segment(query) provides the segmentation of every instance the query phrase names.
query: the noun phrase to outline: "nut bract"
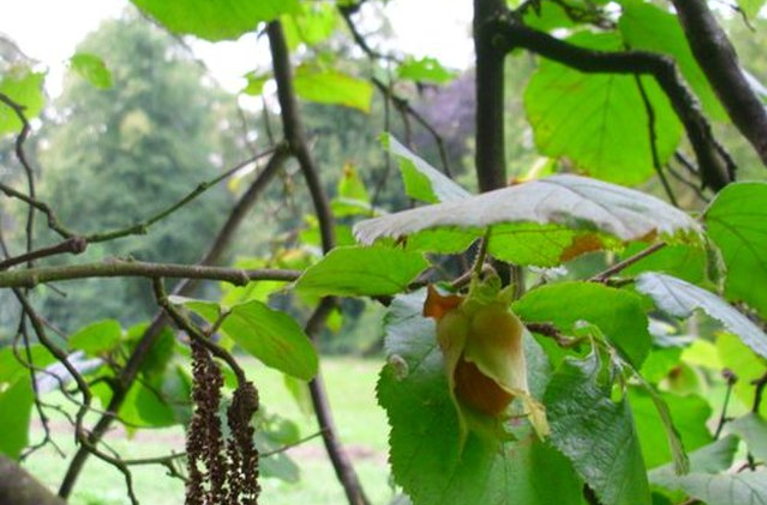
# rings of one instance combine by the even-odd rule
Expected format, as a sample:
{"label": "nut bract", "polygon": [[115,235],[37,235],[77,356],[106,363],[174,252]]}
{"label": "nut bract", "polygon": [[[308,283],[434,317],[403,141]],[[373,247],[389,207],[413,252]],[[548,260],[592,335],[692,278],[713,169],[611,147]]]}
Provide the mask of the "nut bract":
{"label": "nut bract", "polygon": [[527,330],[518,317],[509,310],[510,297],[508,293],[498,288],[496,283],[482,283],[474,281],[467,297],[454,295],[442,296],[433,286],[429,286],[423,314],[436,320],[437,339],[444,358],[450,394],[459,414],[462,432],[466,430],[466,418],[480,416],[503,420],[507,418],[508,407],[515,398],[520,398],[533,426],[541,437],[548,433],[543,407],[529,395],[523,340]]}

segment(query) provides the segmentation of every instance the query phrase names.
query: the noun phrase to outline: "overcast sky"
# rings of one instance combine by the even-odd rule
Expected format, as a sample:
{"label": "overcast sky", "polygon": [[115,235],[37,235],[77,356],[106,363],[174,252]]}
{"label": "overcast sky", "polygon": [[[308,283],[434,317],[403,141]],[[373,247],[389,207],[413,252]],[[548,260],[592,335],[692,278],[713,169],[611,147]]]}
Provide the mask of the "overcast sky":
{"label": "overcast sky", "polygon": [[[129,0],[25,0],[21,1],[1,0],[0,5],[0,31],[14,40],[28,56],[40,62],[43,68],[48,70],[47,87],[49,93],[54,96],[59,93],[66,62],[74,52],[76,46],[88,32],[95,30],[102,20],[118,16]],[[467,0],[391,0],[385,9],[394,31],[398,48],[415,56],[434,56],[449,67],[464,68],[470,64],[473,50],[468,34],[471,17],[471,2]],[[242,88],[244,82],[240,76],[253,69],[253,55],[257,42],[253,36],[245,36],[240,41],[215,43],[191,42],[195,53],[205,61],[218,81],[228,90],[234,92]]]}

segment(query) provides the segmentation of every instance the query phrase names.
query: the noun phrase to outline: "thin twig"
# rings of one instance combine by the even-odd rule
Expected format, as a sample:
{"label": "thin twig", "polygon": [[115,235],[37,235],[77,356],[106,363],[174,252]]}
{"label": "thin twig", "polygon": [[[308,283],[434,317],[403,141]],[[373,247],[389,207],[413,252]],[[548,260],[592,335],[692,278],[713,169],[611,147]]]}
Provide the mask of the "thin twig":
{"label": "thin twig", "polygon": [[174,305],[170,303],[161,278],[155,278],[153,281],[154,292],[158,305],[164,309],[179,328],[184,331],[193,339],[208,349],[210,353],[224,361],[234,373],[237,379],[239,385],[244,385],[247,381],[245,372],[230,353],[207,337],[205,333],[178,309]]}
{"label": "thin twig", "polygon": [[47,218],[48,227],[63,238],[70,238],[76,235],[76,234],[62,225],[56,215],[47,203],[40,201],[25,194],[4,183],[0,182],[0,189],[6,196],[18,199],[22,201],[31,207],[45,214]]}
{"label": "thin twig", "polygon": [[604,282],[608,281],[610,277],[618,273],[639,261],[661,249],[667,245],[666,242],[658,242],[621,261],[599,273],[591,277],[588,281],[595,282]]}
{"label": "thin twig", "polygon": [[653,167],[662,184],[671,204],[676,207],[679,207],[677,200],[665,174],[659,157],[657,145],[656,118],[654,109],[639,75],[634,74],[635,81],[647,114],[650,146]]}
{"label": "thin twig", "polygon": [[[26,156],[24,145],[31,130],[29,122],[24,112],[24,107],[13,100],[5,94],[0,93],[0,101],[12,109],[22,125],[21,129],[15,140],[15,154],[19,162],[23,167],[27,180],[28,194],[30,198],[36,199],[36,191],[34,181],[34,172]],[[28,253],[33,250],[34,224],[34,209],[30,206],[27,211],[26,232],[26,249]],[[32,260],[29,260],[29,266],[32,267]]]}
{"label": "thin twig", "polygon": [[709,203],[711,199],[705,195],[699,186],[688,180],[683,177],[681,173],[677,172],[672,166],[666,165],[668,172],[677,180],[681,183],[690,188],[699,199],[705,203]]}
{"label": "thin twig", "polygon": [[200,195],[245,167],[266,156],[272,155],[276,148],[270,148],[255,155],[237,164],[228,170],[211,180],[199,183],[196,187],[185,196],[178,201],[140,223],[112,231],[96,233],[85,237],[85,240],[89,243],[95,243],[114,240],[114,239],[130,235],[142,234],[146,234],[150,226],[164,219],[195,199]]}
{"label": "thin twig", "polygon": [[292,443],[283,446],[277,449],[267,452],[261,453],[260,457],[268,457],[276,455],[285,452],[290,449],[296,447],[316,438],[322,435],[324,430],[322,429],[312,434],[302,438]]}

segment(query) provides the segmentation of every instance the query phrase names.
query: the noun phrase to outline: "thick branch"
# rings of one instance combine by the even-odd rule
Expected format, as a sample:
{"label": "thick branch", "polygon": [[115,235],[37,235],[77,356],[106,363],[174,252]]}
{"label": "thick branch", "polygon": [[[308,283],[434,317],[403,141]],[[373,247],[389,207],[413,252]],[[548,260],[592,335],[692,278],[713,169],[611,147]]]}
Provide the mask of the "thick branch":
{"label": "thick branch", "polygon": [[709,9],[705,0],[672,0],[694,56],[735,125],[753,146],[763,163],[767,166],[767,111],[764,105],[749,84],[739,64],[735,49]]}
{"label": "thick branch", "polygon": [[481,192],[489,191],[506,186],[506,173],[504,123],[504,62],[506,51],[495,43],[495,29],[490,22],[507,11],[503,0],[474,0],[474,20],[473,25],[476,60],[476,139],[475,162],[479,188]]}
{"label": "thick branch", "polygon": [[208,266],[116,260],[103,262],[38,268],[0,272],[0,287],[33,287],[40,283],[96,277],[135,277],[158,278],[162,277],[200,279],[223,281],[238,285],[243,285],[255,280],[278,280],[293,281],[300,275],[300,271],[273,269],[245,270],[240,269]]}
{"label": "thick branch", "polygon": [[322,187],[317,168],[309,151],[300,117],[294,88],[288,48],[280,22],[274,21],[268,25],[267,33],[269,37],[274,74],[277,85],[277,91],[284,134],[289,145],[298,162],[308,187],[315,209],[319,224],[323,250],[327,254],[335,245],[333,218],[327,197]]}
{"label": "thick branch", "polygon": [[606,52],[586,49],[563,41],[543,32],[529,28],[511,16],[497,17],[494,23],[497,43],[504,45],[507,52],[517,48],[523,48],[552,60],[586,73],[647,74],[652,75],[667,95],[677,115],[683,124],[698,161],[702,183],[717,191],[733,180],[734,166],[729,156],[715,140],[708,122],[701,111],[697,100],[687,87],[673,60],[663,55],[641,51]]}
{"label": "thick branch", "polygon": [[[294,87],[288,49],[280,22],[274,21],[268,25],[267,33],[269,38],[273,67],[277,88],[284,134],[298,162],[310,192],[320,229],[323,251],[327,254],[335,245],[333,216],[319,177],[318,171],[307,145],[299,112]],[[368,501],[349,459],[338,440],[320,374],[310,383],[311,396],[327,451],[350,505],[368,505]],[[307,332],[310,336],[315,335],[320,331],[330,310],[335,304],[334,299],[326,297],[322,300],[307,324]]]}
{"label": "thick branch", "polygon": [[[323,441],[338,478],[344,488],[348,502],[352,505],[368,505],[369,501],[366,497],[349,458],[338,438],[337,432],[321,374],[318,373],[309,384],[310,394],[322,435]],[[315,342],[328,316],[335,306],[335,299],[326,296],[320,303],[305,325],[305,331]]]}
{"label": "thick branch", "polygon": [[88,242],[82,237],[72,237],[52,246],[39,249],[0,261],[0,271],[5,270],[15,265],[50,256],[67,253],[74,254],[79,254],[85,251]]}
{"label": "thick branch", "polygon": [[65,501],[51,493],[46,486],[41,483],[14,461],[0,454],[0,503],[11,505],[65,505]]}

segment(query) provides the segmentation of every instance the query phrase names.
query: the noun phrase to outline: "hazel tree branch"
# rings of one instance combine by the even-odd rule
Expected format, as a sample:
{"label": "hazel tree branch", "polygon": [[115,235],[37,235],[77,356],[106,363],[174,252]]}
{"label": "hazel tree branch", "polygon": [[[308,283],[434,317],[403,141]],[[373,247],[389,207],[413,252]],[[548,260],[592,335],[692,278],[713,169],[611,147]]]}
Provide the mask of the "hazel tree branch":
{"label": "hazel tree branch", "polygon": [[0,192],[4,193],[7,197],[16,198],[27,204],[31,208],[43,213],[47,217],[48,227],[64,239],[76,236],[74,232],[62,225],[56,215],[48,204],[21,192],[0,181]]}
{"label": "hazel tree branch", "polygon": [[660,180],[670,202],[675,207],[679,207],[676,197],[663,170],[658,151],[657,141],[656,120],[655,111],[643,84],[641,77],[635,74],[634,76],[637,87],[645,109],[648,121],[648,133],[653,167]]}
{"label": "hazel tree branch", "polygon": [[280,146],[276,148],[271,148],[259,153],[255,154],[249,158],[237,164],[228,170],[214,178],[200,183],[186,195],[178,201],[141,222],[130,226],[106,232],[96,233],[85,237],[86,243],[95,243],[109,241],[130,235],[146,234],[150,226],[166,218],[189,203],[208,190],[250,164],[266,156],[273,154],[276,149],[284,149],[286,146]]}
{"label": "hazel tree branch", "polygon": [[[19,162],[22,166],[26,175],[29,197],[35,200],[36,192],[34,181],[34,172],[26,156],[24,145],[31,130],[29,122],[24,111],[24,107],[13,100],[5,94],[0,93],[0,102],[11,108],[21,123],[22,127],[15,141],[15,154]],[[34,242],[33,238],[34,226],[34,210],[31,206],[27,212],[26,235],[26,247],[28,253],[32,251]],[[29,260],[30,267],[32,265],[31,260]]]}
{"label": "hazel tree branch", "polygon": [[705,0],[671,0],[677,11],[678,17],[696,60],[737,128],[752,145],[764,164],[767,165],[767,110],[748,82],[740,66],[736,51],[724,31],[719,25]]}
{"label": "hazel tree branch", "polygon": [[734,180],[735,165],[729,155],[715,140],[709,122],[703,114],[696,98],[687,87],[673,59],[659,54],[636,50],[608,52],[586,49],[556,38],[544,32],[533,29],[525,25],[511,14],[495,16],[489,23],[492,27],[493,43],[499,45],[509,52],[516,48],[522,48],[585,73],[609,73],[631,75],[652,75],[668,97],[675,112],[684,126],[697,159],[702,183],[717,191]]}
{"label": "hazel tree branch", "polygon": [[61,266],[46,267],[0,272],[0,287],[34,287],[40,283],[98,277],[134,277],[157,278],[163,277],[225,281],[240,286],[252,281],[265,280],[277,280],[292,281],[298,278],[301,272],[296,270],[266,269],[248,270],[220,267],[165,263],[154,263],[115,259],[103,262]]}
{"label": "hazel tree branch", "polygon": [[[335,236],[333,215],[319,177],[318,170],[307,144],[295,94],[290,56],[281,24],[277,21],[272,21],[267,28],[274,74],[277,85],[277,92],[284,134],[294,156],[296,157],[310,193],[319,225],[323,252],[327,253],[335,247]],[[350,505],[368,505],[369,503],[348,455],[340,443],[335,427],[320,373],[309,384],[313,407],[322,433],[324,444]],[[307,334],[314,338],[323,327],[331,309],[335,306],[334,298],[324,297],[307,323]]]}
{"label": "hazel tree branch", "polygon": [[245,372],[232,355],[205,335],[201,329],[197,326],[181,311],[176,307],[171,304],[166,291],[164,287],[162,278],[155,278],[153,281],[153,288],[158,305],[166,312],[175,323],[177,327],[187,333],[191,339],[195,340],[208,350],[211,354],[223,360],[229,367],[235,375],[239,385],[244,385],[247,381]]}
{"label": "hazel tree branch", "polygon": [[333,217],[327,197],[323,189],[315,162],[309,151],[299,111],[293,82],[293,78],[289,52],[280,21],[272,21],[267,28],[267,33],[269,40],[273,66],[273,71],[277,86],[277,92],[284,135],[292,153],[298,162],[311,196],[319,224],[323,252],[327,253],[335,246],[335,242]]}
{"label": "hazel tree branch", "polygon": [[82,237],[71,237],[57,244],[48,247],[42,248],[0,261],[0,271],[6,270],[11,267],[22,263],[32,261],[46,257],[68,253],[77,255],[85,251],[88,242]]}
{"label": "hazel tree branch", "polygon": [[504,0],[474,0],[473,36],[476,56],[476,77],[475,98],[476,102],[475,123],[475,137],[476,141],[475,160],[476,173],[480,192],[490,191],[507,186],[506,176],[504,102],[505,88],[504,62],[506,54],[505,48],[497,44],[495,27],[488,21],[498,18],[508,11]]}

